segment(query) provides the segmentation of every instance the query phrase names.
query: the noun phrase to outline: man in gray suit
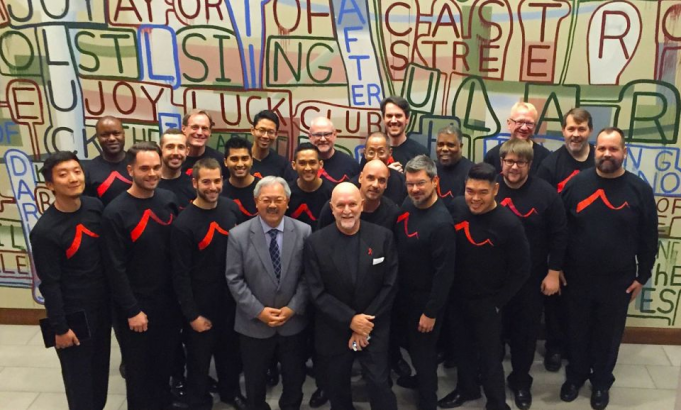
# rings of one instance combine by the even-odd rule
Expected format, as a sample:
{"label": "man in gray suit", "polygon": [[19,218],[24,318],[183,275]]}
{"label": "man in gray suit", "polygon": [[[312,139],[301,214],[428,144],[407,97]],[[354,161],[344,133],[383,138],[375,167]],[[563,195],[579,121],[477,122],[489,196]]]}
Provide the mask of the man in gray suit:
{"label": "man in gray suit", "polygon": [[284,216],[290,197],[290,188],[281,177],[268,176],[259,181],[254,190],[254,194],[258,216],[230,230],[228,243],[226,276],[230,290],[237,304],[234,329],[240,334],[248,406],[250,410],[270,410],[269,405],[265,402],[267,369],[274,357],[282,364],[283,391],[279,401],[280,410],[299,410],[303,398],[302,387],[305,379],[306,339],[304,330],[307,324],[305,309],[308,299],[308,291],[302,279],[303,267],[302,257],[304,242],[311,232],[309,225]]}

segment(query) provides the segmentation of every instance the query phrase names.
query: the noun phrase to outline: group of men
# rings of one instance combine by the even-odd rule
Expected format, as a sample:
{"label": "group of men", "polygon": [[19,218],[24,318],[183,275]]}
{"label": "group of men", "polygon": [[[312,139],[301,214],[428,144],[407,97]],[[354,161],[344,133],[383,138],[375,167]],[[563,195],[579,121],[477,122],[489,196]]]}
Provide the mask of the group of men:
{"label": "group of men", "polygon": [[[629,303],[651,275],[657,244],[657,214],[651,187],[622,167],[626,152],[622,130],[606,127],[591,146],[592,119],[587,111],[575,107],[563,119],[564,146],[552,154],[532,139],[537,127],[537,110],[529,103],[514,104],[507,122],[511,139],[488,152],[483,163],[475,164],[463,157],[462,133],[454,124],[437,132],[434,162],[424,146],[406,137],[411,112],[405,99],[392,96],[380,103],[386,131],[368,135],[360,164],[336,145],[337,131],[328,117],[317,117],[309,125],[309,142],[298,143],[290,162],[275,151],[280,119],[267,109],[253,117],[252,142],[239,136],[226,141],[223,154],[206,145],[213,129],[209,112],[197,109],[184,116],[182,129],[166,130],[157,144],[142,141],[125,150],[125,132],[119,119],[102,117],[95,126],[102,155],[82,165],[74,153],[58,152],[47,158],[41,173],[56,199],[30,233],[34,260],[61,364],[70,409],[102,409],[106,403],[111,324],[115,329],[122,351],[129,409],[213,408],[208,367],[215,361],[219,399],[240,409],[267,410],[266,388],[282,380],[281,410],[300,409],[308,359],[312,359],[317,388],[309,401],[313,409],[330,401],[332,410],[353,409],[350,379],[355,358],[360,362],[373,410],[390,410],[399,407],[392,389],[391,370],[398,374],[397,385],[416,390],[418,409],[457,408],[485,393],[488,410],[507,409],[505,388],[507,382],[518,408],[529,409],[532,403],[530,370],[544,311],[547,331],[545,367],[558,372],[565,356],[570,359],[559,398],[573,402],[587,379],[592,383],[591,407],[605,409]],[[457,366],[457,388],[437,401],[439,362]],[[178,403],[170,393],[170,377],[184,377],[186,365],[186,396]],[[77,336],[70,321],[84,310],[90,332]],[[512,371],[504,381],[504,343],[510,346]],[[400,353],[406,348],[416,374]],[[246,396],[240,391],[239,378],[243,370]]]}

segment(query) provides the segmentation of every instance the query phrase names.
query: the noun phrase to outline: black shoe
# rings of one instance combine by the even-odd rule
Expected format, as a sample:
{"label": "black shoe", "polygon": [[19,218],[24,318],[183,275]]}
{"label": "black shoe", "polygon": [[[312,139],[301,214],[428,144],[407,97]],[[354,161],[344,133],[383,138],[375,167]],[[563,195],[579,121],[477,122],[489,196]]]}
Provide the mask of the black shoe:
{"label": "black shoe", "polygon": [[214,394],[218,393],[218,383],[215,379],[210,376],[209,375],[208,387],[209,393]]}
{"label": "black shoe", "polygon": [[560,392],[560,399],[565,402],[572,402],[577,398],[579,394],[580,386],[567,381],[562,385]]}
{"label": "black shoe", "polygon": [[443,363],[446,359],[446,353],[443,351],[438,351],[437,354],[437,363],[439,364]]}
{"label": "black shoe", "polygon": [[547,351],[544,360],[544,366],[547,371],[552,372],[558,372],[562,365],[562,356],[560,352],[551,351]]}
{"label": "black shoe", "polygon": [[530,389],[518,389],[513,391],[515,398],[515,403],[517,407],[521,410],[526,410],[530,408],[532,403],[532,395]]}
{"label": "black shoe", "polygon": [[418,387],[418,382],[416,377],[415,375],[413,376],[401,376],[397,378],[396,384],[401,387],[408,389],[417,389]]}
{"label": "black shoe", "polygon": [[590,402],[592,409],[597,410],[602,410],[606,408],[609,403],[609,391],[606,389],[593,389],[592,392]]}
{"label": "black shoe", "polygon": [[327,403],[329,399],[326,393],[323,389],[319,388],[313,392],[309,401],[309,406],[312,408],[318,408],[322,406]]}
{"label": "black shoe", "polygon": [[173,396],[177,399],[181,399],[185,398],[186,394],[186,384],[184,378],[176,378],[172,377],[171,380],[171,392]]}
{"label": "black shoe", "polygon": [[398,376],[403,377],[407,377],[411,376],[412,372],[411,366],[402,358],[400,358],[400,359],[392,364],[392,369]]}
{"label": "black shoe", "polygon": [[278,367],[274,366],[267,370],[266,378],[266,382],[269,387],[275,387],[279,382],[279,372]]}
{"label": "black shoe", "polygon": [[238,410],[248,410],[246,399],[241,393],[237,393],[236,395],[230,398],[221,398],[221,401],[227,404],[232,406]]}
{"label": "black shoe", "polygon": [[482,396],[479,394],[476,396],[470,396],[464,395],[457,389],[448,394],[444,397],[438,401],[438,406],[442,408],[452,408],[461,407],[465,402],[479,399]]}
{"label": "black shoe", "polygon": [[126,370],[125,363],[123,362],[121,362],[119,366],[119,372],[122,378],[125,379],[126,377]]}
{"label": "black shoe", "polygon": [[446,369],[451,369],[456,367],[457,366],[456,361],[454,358],[449,358],[444,361],[443,366]]}

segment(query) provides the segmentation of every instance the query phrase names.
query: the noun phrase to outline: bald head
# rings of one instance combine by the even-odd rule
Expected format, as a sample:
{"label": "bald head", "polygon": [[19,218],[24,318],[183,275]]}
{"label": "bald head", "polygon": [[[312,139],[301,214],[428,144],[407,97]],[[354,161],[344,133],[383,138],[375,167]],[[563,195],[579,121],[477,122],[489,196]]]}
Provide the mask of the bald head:
{"label": "bald head", "polygon": [[363,198],[370,202],[380,201],[386,188],[390,174],[389,168],[379,159],[375,159],[366,163],[359,177],[360,186],[361,186],[360,190]]}
{"label": "bald head", "polygon": [[97,140],[101,147],[103,156],[109,161],[123,160],[125,154],[124,150],[125,138],[125,133],[121,122],[118,118],[111,116],[104,116],[98,120],[95,126]]}
{"label": "bald head", "polygon": [[392,154],[392,149],[390,146],[388,138],[383,132],[375,132],[368,137],[365,144],[364,155],[365,159],[368,161],[379,159],[387,164]]}
{"label": "bald head", "polygon": [[322,159],[327,159],[334,155],[334,147],[336,139],[336,130],[331,121],[325,117],[318,117],[312,120],[309,131],[310,142],[318,148]]}
{"label": "bald head", "polygon": [[347,235],[353,235],[359,230],[361,213],[363,208],[363,201],[359,189],[352,183],[345,182],[336,186],[333,191],[330,203],[332,212],[336,221],[337,228],[343,233]]}

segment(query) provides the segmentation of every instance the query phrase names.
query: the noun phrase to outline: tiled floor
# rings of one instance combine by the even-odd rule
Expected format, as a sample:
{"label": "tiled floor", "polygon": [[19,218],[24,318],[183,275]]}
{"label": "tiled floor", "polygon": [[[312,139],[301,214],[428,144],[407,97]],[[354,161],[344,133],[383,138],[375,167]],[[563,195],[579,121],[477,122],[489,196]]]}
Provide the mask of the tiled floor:
{"label": "tiled floor", "polygon": [[[67,407],[58,359],[53,349],[44,349],[37,326],[14,326],[0,325],[0,410],[61,410]],[[620,351],[619,361],[615,374],[617,380],[611,392],[610,410],[624,409],[637,410],[674,410],[679,383],[679,367],[681,363],[681,346],[623,345]],[[578,399],[572,403],[563,403],[558,397],[558,392],[563,380],[563,373],[546,373],[541,362],[541,356],[537,353],[532,373],[534,378],[533,394],[534,398],[532,409],[537,410],[590,409],[589,400],[590,389],[587,385],[582,390]],[[120,354],[113,338],[109,394],[106,410],[125,410],[125,385],[117,370]],[[440,397],[453,389],[456,379],[455,370],[445,370],[440,368]],[[395,386],[400,410],[414,410],[414,392]],[[369,410],[366,394],[359,381],[355,392],[356,410]],[[483,399],[465,404],[464,409],[484,409]],[[270,392],[272,409],[277,409],[276,400],[280,392],[280,385]],[[305,385],[306,402],[314,389],[314,382],[308,379]],[[231,408],[223,404],[216,404],[213,410],[226,410]],[[509,392],[508,401],[512,408],[516,408]],[[510,365],[508,360],[503,363],[508,372]],[[302,409],[310,409],[305,403]]]}

